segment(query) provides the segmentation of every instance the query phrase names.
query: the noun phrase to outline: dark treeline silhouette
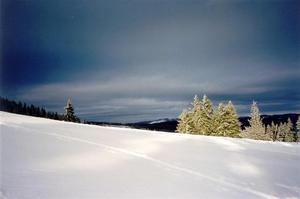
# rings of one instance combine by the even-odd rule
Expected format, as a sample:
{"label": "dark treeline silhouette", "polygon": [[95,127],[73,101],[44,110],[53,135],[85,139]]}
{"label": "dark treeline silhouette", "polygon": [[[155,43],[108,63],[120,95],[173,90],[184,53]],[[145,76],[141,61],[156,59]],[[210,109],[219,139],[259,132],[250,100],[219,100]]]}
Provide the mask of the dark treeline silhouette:
{"label": "dark treeline silhouette", "polygon": [[64,115],[60,114],[59,114],[56,112],[46,111],[46,109],[45,108],[41,108],[37,106],[31,105],[33,104],[28,105],[19,101],[10,100],[6,98],[0,97],[0,111],[4,111],[19,114],[33,116],[46,118],[58,120],[64,120]]}

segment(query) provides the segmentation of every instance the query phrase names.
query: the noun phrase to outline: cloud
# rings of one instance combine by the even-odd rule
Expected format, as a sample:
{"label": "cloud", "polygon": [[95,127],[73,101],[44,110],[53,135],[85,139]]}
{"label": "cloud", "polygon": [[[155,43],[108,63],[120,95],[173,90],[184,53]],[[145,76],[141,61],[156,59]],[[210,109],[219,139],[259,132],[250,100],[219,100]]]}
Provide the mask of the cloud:
{"label": "cloud", "polygon": [[195,94],[201,95],[205,93],[216,103],[231,100],[237,105],[239,113],[244,114],[248,113],[247,106],[254,100],[262,103],[262,110],[266,112],[299,110],[299,58],[298,14],[300,5],[296,2],[258,2],[251,3],[234,1],[224,2],[212,0],[206,1],[137,1],[123,2],[93,1],[88,3],[80,0],[72,5],[64,1],[38,1],[18,2],[4,1],[5,12],[3,17],[4,25],[3,38],[4,76],[1,94],[46,107],[51,110],[61,111],[67,98],[71,97],[79,114],[87,118],[114,121],[153,119],[164,117],[176,117],[189,103]]}
{"label": "cloud", "polygon": [[88,82],[75,82],[60,83],[41,85],[31,88],[33,89],[26,90],[22,96],[22,99],[31,101],[48,100],[64,99],[69,96],[71,97],[75,97],[79,100],[97,99],[104,99],[114,97],[130,98],[131,96],[136,97],[151,97],[151,96],[164,98],[175,96],[193,95],[196,94],[207,93],[215,95],[230,94],[234,95],[241,94],[254,94],[261,93],[267,90],[267,88],[256,86],[258,87],[244,87],[228,83],[225,87],[222,83],[214,82],[189,82],[183,79],[179,79],[162,76],[149,76],[139,77],[126,75],[126,77],[115,77],[108,81]]}
{"label": "cloud", "polygon": [[[195,94],[201,95],[206,93],[214,101],[216,106],[221,101],[225,102],[232,99],[239,113],[248,114],[250,105],[253,100],[257,100],[263,111],[268,112],[276,107],[276,111],[282,111],[283,107],[291,111],[298,111],[297,103],[290,104],[289,99],[283,99],[281,95],[281,89],[289,89],[290,83],[286,85],[282,83],[291,77],[289,73],[277,75],[272,77],[276,79],[266,78],[263,80],[240,85],[233,82],[229,82],[224,85],[222,81],[207,82],[195,81],[192,83],[182,78],[171,78],[165,75],[145,76],[140,76],[130,75],[114,77],[106,81],[79,81],[41,85],[32,88],[24,90],[20,98],[25,101],[34,102],[42,102],[45,104],[56,102],[56,111],[61,111],[64,103],[68,97],[72,98],[78,114],[83,117],[96,120],[100,119],[108,121],[135,121],[162,118],[165,117],[177,117],[183,109],[187,107]],[[276,81],[280,83],[273,83]],[[297,98],[297,95],[293,97]]]}

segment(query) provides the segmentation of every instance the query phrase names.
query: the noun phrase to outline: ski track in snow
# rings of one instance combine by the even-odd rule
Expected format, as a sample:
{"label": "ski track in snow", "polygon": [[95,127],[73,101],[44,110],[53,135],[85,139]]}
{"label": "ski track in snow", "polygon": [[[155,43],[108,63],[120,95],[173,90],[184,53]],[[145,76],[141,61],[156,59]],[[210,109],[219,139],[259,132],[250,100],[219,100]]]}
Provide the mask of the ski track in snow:
{"label": "ski track in snow", "polygon": [[[273,187],[277,186],[289,191],[293,194],[281,193],[279,194],[268,189],[262,189],[258,186],[252,187],[239,182],[242,178],[233,179],[211,176],[203,172],[188,168],[186,168],[195,163],[189,164],[182,166],[170,163],[170,159],[166,161],[159,156],[159,158],[151,156],[147,151],[133,151],[131,147],[127,148],[128,144],[123,146],[117,141],[126,138],[131,138],[126,136],[132,136],[132,138],[139,138],[136,134],[129,133],[129,131],[140,131],[141,135],[145,135],[142,133],[149,133],[149,131],[141,132],[143,131],[132,129],[123,129],[112,127],[103,127],[78,124],[64,122],[60,122],[38,118],[31,118],[28,116],[13,116],[18,117],[16,122],[11,114],[9,119],[0,120],[0,126],[7,128],[7,136],[9,133],[9,128],[15,128],[14,133],[26,135],[28,133],[38,134],[48,136],[60,140],[77,143],[81,143],[108,151],[114,152],[139,159],[145,160],[167,169],[183,173],[187,175],[192,176],[217,185],[220,187],[228,188],[232,191],[237,190],[245,194],[246,199],[251,195],[256,197],[254,198],[268,198],[272,199],[279,198],[298,198],[300,193],[300,188],[298,184],[286,183],[281,183],[281,180],[276,181],[270,186]],[[260,141],[237,139],[232,139],[216,137],[206,137],[177,134],[167,134],[160,132],[152,133],[160,141],[165,138],[167,139],[177,137],[176,139],[187,138],[192,139],[188,141],[197,141],[206,143],[209,145],[203,145],[210,147],[210,144],[225,147],[228,152],[233,151],[238,151],[243,157],[246,155],[243,151],[245,147],[249,144],[254,151],[251,151],[250,155],[258,153],[270,153],[270,155],[279,155],[286,161],[299,159],[299,144],[291,145],[283,143],[277,143],[267,142],[268,147],[262,147],[263,143]],[[113,137],[106,136],[98,137],[103,139],[95,141],[90,139],[96,138],[87,134],[85,135],[80,132],[90,131],[102,133],[101,130],[103,130],[104,135],[109,135]],[[0,185],[0,198],[6,199],[7,195],[1,184]],[[251,164],[244,167],[236,168],[239,169],[246,169],[246,172],[251,174]],[[234,159],[233,166],[239,166],[239,159]],[[73,134],[69,135],[75,128],[80,126],[80,130]],[[2,116],[9,113],[0,112]],[[24,136],[17,136],[13,135],[17,138],[21,138]],[[125,132],[119,137],[121,131]],[[187,142],[190,144],[196,144],[192,142]],[[289,182],[297,182],[300,180],[292,181]],[[19,190],[12,187],[12,190]],[[45,139],[47,144],[49,139]],[[147,140],[147,135],[144,140]],[[49,141],[51,145],[52,146],[51,140]],[[286,167],[289,168],[296,168],[294,167]],[[110,130],[106,132],[107,128]],[[243,143],[245,145],[238,145]],[[287,174],[292,175],[292,173],[288,173]],[[40,127],[39,124],[43,124]],[[76,146],[76,144],[72,144],[72,145]]]}
{"label": "ski track in snow", "polygon": [[107,150],[108,150],[121,153],[139,158],[141,158],[145,160],[150,161],[155,163],[166,167],[172,169],[186,173],[190,175],[192,175],[217,183],[236,189],[253,194],[260,197],[270,199],[279,199],[278,197],[258,191],[248,188],[243,187],[236,184],[235,184],[221,180],[219,180],[209,176],[193,170],[177,166],[158,159],[152,157],[145,154],[135,152],[127,150],[127,149],[116,147],[103,144],[94,142],[87,140],[75,137],[63,135],[55,133],[42,133],[38,131],[24,127],[16,126],[14,127],[18,128],[22,128],[25,130],[30,130],[30,132],[34,132],[40,134],[42,134],[71,141],[83,143],[103,148]]}

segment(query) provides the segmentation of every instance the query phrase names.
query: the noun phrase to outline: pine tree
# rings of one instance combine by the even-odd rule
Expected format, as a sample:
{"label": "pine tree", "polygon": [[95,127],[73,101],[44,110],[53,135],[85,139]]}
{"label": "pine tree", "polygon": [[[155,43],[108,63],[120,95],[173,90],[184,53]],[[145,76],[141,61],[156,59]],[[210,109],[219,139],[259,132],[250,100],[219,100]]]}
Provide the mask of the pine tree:
{"label": "pine tree", "polygon": [[251,118],[249,122],[249,123],[252,128],[256,128],[257,131],[263,131],[264,128],[263,125],[259,110],[257,105],[254,101],[251,107]]}
{"label": "pine tree", "polygon": [[[76,117],[74,113],[74,109],[71,102],[71,101],[70,97],[67,102],[67,104],[65,108],[65,115],[64,117],[66,121],[76,122]],[[54,118],[54,113],[53,115],[53,120]]]}
{"label": "pine tree", "polygon": [[182,133],[188,133],[197,134],[197,119],[196,117],[197,113],[200,109],[201,103],[196,94],[193,101],[191,104],[191,108],[188,108],[188,110],[184,110],[179,117],[179,122],[177,126],[177,130],[175,131]]}
{"label": "pine tree", "polygon": [[39,117],[41,116],[41,111],[39,107],[36,107],[36,116]]}
{"label": "pine tree", "polygon": [[190,112],[186,110],[187,111],[183,111],[179,117],[179,123],[178,123],[176,131],[180,133],[189,133],[191,131],[191,127],[190,125],[192,120]]}
{"label": "pine tree", "polygon": [[197,130],[200,134],[205,135],[215,134],[214,133],[215,129],[213,128],[214,120],[214,115],[213,104],[208,98],[206,95],[204,95],[202,100],[201,105],[199,112],[197,112],[197,124],[199,128],[197,128]]}
{"label": "pine tree", "polygon": [[278,127],[278,130],[277,139],[275,140],[280,141],[284,141],[285,135],[286,137],[287,128],[287,124],[282,122],[281,122]]}
{"label": "pine tree", "polygon": [[296,138],[297,142],[300,142],[300,116],[299,116],[297,121],[296,124],[296,131],[297,133],[296,136],[297,134]]}
{"label": "pine tree", "polygon": [[206,135],[212,135],[225,136],[238,137],[240,133],[240,125],[236,111],[232,103],[230,102],[226,105],[220,104],[217,112],[214,112],[213,104],[205,94],[200,102],[199,97],[195,96],[192,103],[192,107],[182,112],[179,118],[179,122],[177,126],[177,132],[186,133]]}
{"label": "pine tree", "polygon": [[41,110],[41,116],[43,117],[47,117],[46,112],[46,111],[43,107]]}
{"label": "pine tree", "polygon": [[288,118],[287,123],[287,132],[292,132],[293,128],[293,124],[290,118]]}
{"label": "pine tree", "polygon": [[34,116],[35,112],[35,108],[31,103],[29,110],[29,114],[32,116]]}
{"label": "pine tree", "polygon": [[216,115],[215,126],[217,126],[216,130],[216,134],[218,135],[232,137],[239,137],[239,135],[241,132],[240,123],[238,119],[238,115],[237,114],[234,106],[230,100],[226,106],[225,106],[222,104],[219,105],[218,113]]}
{"label": "pine tree", "polygon": [[277,139],[279,141],[290,141],[292,140],[294,136],[292,130],[293,125],[292,125],[291,121],[287,121],[289,122],[281,123],[280,124],[278,128],[278,132]]}
{"label": "pine tree", "polygon": [[212,135],[221,136],[225,136],[226,126],[226,109],[224,104],[223,103],[219,103],[219,104],[216,114],[215,112],[214,122],[214,126],[215,130]]}
{"label": "pine tree", "polygon": [[285,131],[284,141],[286,142],[293,142],[295,139],[294,134],[292,130],[293,130],[293,124],[290,118],[289,117],[286,124],[285,125],[284,133]]}
{"label": "pine tree", "polygon": [[59,117],[57,112],[54,113],[54,118],[55,120],[59,120]]}
{"label": "pine tree", "polygon": [[23,104],[19,101],[17,105],[17,109],[16,113],[24,114],[23,113]]}
{"label": "pine tree", "polygon": [[272,121],[271,125],[267,125],[267,130],[266,135],[267,133],[269,137],[274,141],[276,141],[278,132],[278,125],[276,124]]}
{"label": "pine tree", "polygon": [[287,133],[285,136],[284,141],[287,142],[294,142],[295,141],[295,137],[293,132],[289,132],[291,133]]}
{"label": "pine tree", "polygon": [[24,115],[28,115],[27,110],[27,104],[25,103],[23,103],[22,111]]}
{"label": "pine tree", "polygon": [[266,131],[261,118],[260,115],[260,113],[257,105],[254,101],[251,107],[251,117],[249,121],[250,126],[249,127],[245,127],[245,130],[241,132],[241,137],[259,140],[271,140],[271,136],[267,134],[266,134],[265,130]]}
{"label": "pine tree", "polygon": [[190,120],[189,127],[189,132],[193,134],[201,134],[202,128],[201,124],[199,123],[199,119],[200,113],[202,110],[202,103],[199,99],[197,95],[195,95],[192,103],[192,107],[189,113]]}
{"label": "pine tree", "polygon": [[300,129],[300,116],[299,116],[297,121],[296,124],[296,128],[299,133]]}

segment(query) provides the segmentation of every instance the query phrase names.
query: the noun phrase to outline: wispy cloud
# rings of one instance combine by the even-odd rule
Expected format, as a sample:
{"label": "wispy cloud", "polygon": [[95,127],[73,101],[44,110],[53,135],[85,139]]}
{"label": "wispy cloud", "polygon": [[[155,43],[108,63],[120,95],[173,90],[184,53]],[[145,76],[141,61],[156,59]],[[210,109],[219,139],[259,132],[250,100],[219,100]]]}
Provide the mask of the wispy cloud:
{"label": "wispy cloud", "polygon": [[[142,77],[132,76],[128,75],[124,77],[115,77],[106,81],[92,81],[80,82],[76,81],[72,82],[56,84],[48,84],[34,87],[29,90],[26,89],[20,97],[22,100],[33,102],[43,102],[44,104],[56,102],[60,103],[60,109],[68,97],[72,98],[77,108],[78,114],[84,117],[96,119],[100,118],[108,120],[129,121],[145,119],[153,119],[161,117],[177,117],[183,109],[187,107],[195,94],[207,94],[212,98],[216,106],[220,101],[233,100],[240,114],[248,114],[249,110],[249,106],[252,100],[262,100],[259,104],[266,112],[275,107],[280,111],[281,107],[286,107],[289,102],[282,98],[278,94],[285,84],[280,84],[280,87],[274,86],[274,80],[269,82],[269,77],[265,81],[248,84],[239,85],[229,81],[226,85],[214,81],[215,84],[207,82],[194,82],[193,84],[180,78],[168,78],[162,75]],[[282,75],[282,82],[288,76]],[[294,107],[297,103],[289,105]],[[297,107],[294,111],[298,111]]]}
{"label": "wispy cloud", "polygon": [[45,106],[52,110],[61,111],[67,98],[72,97],[78,114],[93,119],[116,121],[151,119],[163,117],[176,117],[189,103],[195,94],[201,95],[205,93],[216,103],[231,100],[237,105],[239,113],[248,114],[247,106],[254,100],[261,102],[261,109],[266,112],[275,111],[298,111],[300,98],[298,86],[300,73],[299,64],[299,1],[282,2],[256,1],[252,3],[236,1],[136,1],[121,2],[109,1],[87,1],[76,0],[71,4],[67,1],[10,1],[4,0],[3,7],[6,11],[3,16],[3,62],[1,94],[10,97]]}

